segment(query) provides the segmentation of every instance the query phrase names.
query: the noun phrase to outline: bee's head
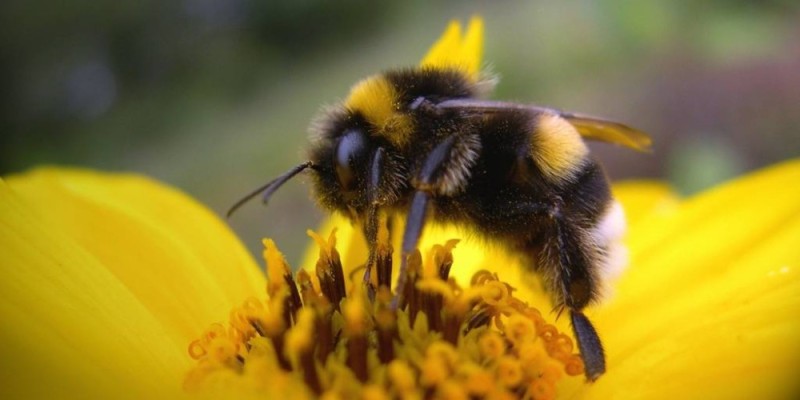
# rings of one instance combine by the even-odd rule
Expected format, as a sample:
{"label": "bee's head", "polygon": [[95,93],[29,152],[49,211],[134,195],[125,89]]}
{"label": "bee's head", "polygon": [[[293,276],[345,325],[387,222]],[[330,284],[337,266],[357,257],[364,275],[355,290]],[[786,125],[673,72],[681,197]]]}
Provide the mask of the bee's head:
{"label": "bee's head", "polygon": [[361,116],[342,108],[324,110],[312,125],[312,135],[308,158],[315,166],[313,178],[315,196],[320,204],[329,209],[346,213],[365,209],[367,202],[366,190],[371,158],[376,148],[376,144],[369,134],[370,126]]}
{"label": "bee's head", "polygon": [[[383,198],[382,204],[390,204],[408,182],[397,177],[405,177],[406,165],[410,160],[403,160],[400,155],[416,153],[414,146],[420,146],[412,140],[416,131],[435,132],[442,129],[441,123],[449,124],[446,118],[438,119],[413,106],[421,100],[436,102],[446,99],[474,96],[476,89],[465,75],[457,70],[429,68],[408,68],[391,71],[363,79],[354,85],[341,105],[324,110],[314,121],[311,127],[312,134],[309,160],[316,165],[315,191],[318,201],[326,208],[345,212],[363,210],[367,207],[370,196]],[[385,150],[384,164],[379,171],[373,171],[374,156],[379,148]],[[380,181],[369,185],[371,177]]]}
{"label": "bee's head", "polygon": [[371,205],[392,206],[398,200],[407,184],[407,161],[401,155],[400,149],[385,136],[380,134],[382,127],[377,126],[367,118],[362,110],[353,108],[346,104],[323,110],[311,125],[311,140],[307,159],[315,165],[313,177],[315,197],[320,204],[326,208],[349,215],[362,213]]}

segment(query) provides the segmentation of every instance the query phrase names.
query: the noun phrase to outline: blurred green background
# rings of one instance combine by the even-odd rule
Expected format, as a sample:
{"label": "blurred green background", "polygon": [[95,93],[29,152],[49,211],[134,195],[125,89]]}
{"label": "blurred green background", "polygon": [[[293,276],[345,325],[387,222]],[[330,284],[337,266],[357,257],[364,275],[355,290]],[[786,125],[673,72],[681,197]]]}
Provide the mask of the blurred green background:
{"label": "blurred green background", "polygon": [[[416,64],[450,19],[482,14],[486,20],[487,36],[485,60],[502,79],[493,98],[542,104],[604,116],[626,122],[650,133],[655,141],[654,154],[640,154],[607,145],[592,145],[613,179],[656,178],[668,180],[686,195],[738,174],[800,154],[800,1],[630,1],[510,2],[490,1],[398,2],[305,0],[288,2],[246,0],[122,1],[74,0],[70,2],[5,0],[0,5],[0,171],[5,175],[43,164],[78,165],[106,170],[142,172],[181,188],[220,214],[239,197],[302,160],[307,124],[321,105],[341,99],[357,79],[386,68]],[[232,218],[230,224],[257,255],[261,236],[274,237],[292,260],[297,260],[306,241],[304,229],[316,226],[322,215],[309,199],[307,183],[293,182],[280,191],[267,209],[254,202]]]}

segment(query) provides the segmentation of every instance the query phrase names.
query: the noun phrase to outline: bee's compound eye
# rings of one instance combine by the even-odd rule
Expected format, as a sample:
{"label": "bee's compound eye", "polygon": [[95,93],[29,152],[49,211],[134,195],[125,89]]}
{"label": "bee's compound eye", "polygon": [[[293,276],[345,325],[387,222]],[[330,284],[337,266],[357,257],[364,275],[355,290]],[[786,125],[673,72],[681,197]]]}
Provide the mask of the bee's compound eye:
{"label": "bee's compound eye", "polygon": [[336,170],[338,178],[343,190],[348,191],[354,189],[356,182],[356,175],[355,171],[357,162],[364,158],[366,154],[366,139],[360,131],[355,130],[348,131],[341,137],[337,146],[335,158]]}

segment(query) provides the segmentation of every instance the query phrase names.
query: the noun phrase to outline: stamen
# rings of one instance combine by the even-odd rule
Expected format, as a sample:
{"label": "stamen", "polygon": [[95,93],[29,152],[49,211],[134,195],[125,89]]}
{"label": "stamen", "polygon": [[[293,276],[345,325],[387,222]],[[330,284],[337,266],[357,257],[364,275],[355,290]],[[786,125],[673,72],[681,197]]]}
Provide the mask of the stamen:
{"label": "stamen", "polygon": [[417,249],[409,255],[407,261],[407,277],[405,287],[397,289],[404,291],[403,304],[398,307],[402,309],[408,307],[409,318],[412,325],[413,325],[421,308],[421,298],[420,293],[416,287],[417,283],[420,278],[420,272],[422,269],[422,261],[420,253]]}
{"label": "stamen", "polygon": [[391,387],[395,389],[396,393],[403,396],[411,395],[416,392],[417,388],[416,381],[417,383],[416,374],[406,361],[397,359],[390,362],[387,368],[387,373]]}
{"label": "stamen", "polygon": [[511,356],[504,356],[497,360],[496,367],[496,374],[500,383],[507,388],[515,388],[521,384],[524,378],[521,365],[518,359]]}
{"label": "stamen", "polygon": [[263,239],[262,243],[264,247],[263,256],[265,260],[268,281],[267,292],[270,297],[275,296],[278,291],[285,286],[285,276],[291,276],[291,271],[283,256],[278,250],[273,240],[269,239]]}
{"label": "stamen", "polygon": [[429,388],[434,387],[444,382],[449,376],[450,371],[442,358],[428,357],[422,361],[422,365],[420,367],[421,371],[420,382],[423,387]]}
{"label": "stamen", "polygon": [[228,324],[213,324],[188,346],[188,354],[198,363],[187,375],[185,383],[187,390],[210,393],[221,384],[231,386],[231,392],[261,393],[268,399],[275,388],[295,388],[292,397],[389,399],[394,398],[554,398],[557,381],[566,377],[583,374],[583,364],[571,338],[546,321],[540,312],[515,297],[513,288],[492,272],[480,271],[474,274],[468,287],[461,287],[450,275],[451,268],[458,266],[452,255],[456,240],[435,246],[423,257],[419,251],[411,252],[408,261],[408,280],[403,288],[405,303],[398,310],[391,307],[393,296],[389,280],[392,268],[388,233],[379,231],[373,281],[366,283],[356,274],[345,274],[336,247],[335,230],[326,240],[316,233],[308,232],[321,248],[314,275],[302,269],[295,275],[272,241],[264,240],[268,280],[266,302],[251,297],[230,312]]}
{"label": "stamen", "polygon": [[536,330],[533,321],[521,315],[514,315],[509,317],[505,325],[506,338],[516,345],[520,345],[532,340],[536,334]]}
{"label": "stamen", "polygon": [[375,320],[377,331],[377,336],[378,346],[377,350],[379,360],[384,364],[388,363],[394,359],[394,341],[398,336],[396,326],[397,315],[391,310],[390,305],[392,299],[392,295],[387,286],[381,286],[377,294],[378,309],[375,314]]}
{"label": "stamen", "polygon": [[310,305],[312,304],[317,305],[327,304],[327,299],[318,292],[314,287],[311,277],[306,270],[300,270],[297,274],[297,280],[303,304]]}
{"label": "stamen", "polygon": [[380,386],[376,384],[370,384],[365,386],[362,392],[362,399],[367,400],[389,400],[390,398],[384,389]]}
{"label": "stamen", "polygon": [[278,292],[275,297],[270,300],[270,309],[265,312],[260,320],[254,320],[253,325],[256,330],[263,333],[262,335],[269,338],[275,351],[276,358],[281,368],[285,370],[291,370],[290,362],[286,359],[284,351],[285,332],[288,328],[290,324],[288,310],[286,307],[286,300],[289,291],[284,289]]}
{"label": "stamen", "polygon": [[450,269],[453,263],[452,251],[460,240],[456,239],[452,239],[447,241],[444,245],[435,245],[432,250],[432,256],[433,260],[432,264],[436,267],[437,274],[441,280],[446,281],[449,276]]}
{"label": "stamen", "polygon": [[376,260],[375,260],[377,284],[379,288],[382,287],[391,288],[392,260],[393,251],[389,239],[389,233],[387,225],[385,222],[381,222],[378,229],[376,249]]}
{"label": "stamen", "polygon": [[491,372],[474,363],[465,363],[460,365],[456,373],[458,380],[465,383],[464,387],[469,395],[475,397],[486,397],[495,385],[495,378]]}
{"label": "stamen", "polygon": [[489,331],[481,336],[478,342],[481,355],[487,360],[494,360],[505,354],[506,346],[504,339],[497,332]]}
{"label": "stamen", "polygon": [[[459,240],[450,240],[444,246],[440,245],[434,245],[429,254],[427,263],[423,269],[423,280],[417,282],[416,287],[420,290],[422,282],[434,282],[438,284],[446,284],[453,261],[452,251]],[[442,317],[443,299],[443,295],[448,295],[452,298],[452,288],[449,290],[439,287],[438,290],[427,291],[423,290],[421,297],[421,309],[427,315],[430,328],[435,331],[442,331],[443,323]]]}
{"label": "stamen", "polygon": [[318,376],[314,359],[315,322],[315,318],[314,311],[308,308],[304,308],[299,314],[296,328],[291,330],[287,335],[286,342],[286,350],[287,354],[292,361],[293,368],[301,370],[303,373],[304,381],[315,394],[321,394],[322,387]]}
{"label": "stamen", "polygon": [[329,305],[316,310],[316,322],[318,337],[316,349],[317,349],[317,359],[321,362],[325,362],[334,350],[336,340],[333,334],[332,318],[331,317],[333,311]]}
{"label": "stamen", "polygon": [[453,380],[447,380],[441,384],[436,392],[436,397],[447,400],[468,400],[468,394],[461,384]]}
{"label": "stamen", "polygon": [[470,331],[489,324],[491,321],[492,316],[488,307],[482,307],[481,309],[475,310],[468,322],[465,330]]}
{"label": "stamen", "polygon": [[336,310],[339,310],[339,304],[346,295],[345,282],[343,270],[339,254],[335,247],[336,241],[336,228],[331,233],[327,241],[319,235],[311,230],[307,231],[308,235],[317,242],[320,247],[319,258],[316,267],[316,275],[320,281],[320,285],[324,295],[328,298]]}
{"label": "stamen", "polygon": [[347,341],[347,365],[355,374],[358,379],[363,382],[367,381],[368,374],[367,367],[367,356],[368,348],[366,335],[367,329],[367,316],[365,310],[365,305],[361,297],[361,293],[357,293],[345,300],[342,312],[345,322],[344,331]]}

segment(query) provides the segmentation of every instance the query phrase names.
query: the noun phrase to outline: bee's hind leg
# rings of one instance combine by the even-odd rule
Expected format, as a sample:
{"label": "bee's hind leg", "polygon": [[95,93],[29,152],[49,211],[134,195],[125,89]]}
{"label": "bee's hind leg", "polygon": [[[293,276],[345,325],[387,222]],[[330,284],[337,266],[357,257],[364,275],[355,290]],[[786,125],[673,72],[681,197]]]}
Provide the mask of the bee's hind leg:
{"label": "bee's hind leg", "polygon": [[593,381],[600,377],[605,371],[605,356],[601,341],[594,327],[588,318],[580,311],[571,308],[570,313],[571,322],[580,353],[584,363],[585,373],[588,380]]}
{"label": "bee's hind leg", "polygon": [[572,328],[584,363],[585,373],[588,380],[593,381],[600,377],[605,371],[606,367],[604,351],[597,332],[590,321],[581,311],[597,296],[597,282],[594,274],[596,250],[582,229],[562,214],[559,205],[555,205],[548,212],[548,229],[543,250],[540,254],[540,260],[554,275],[551,279],[552,288],[556,293],[557,300],[569,309]]}

